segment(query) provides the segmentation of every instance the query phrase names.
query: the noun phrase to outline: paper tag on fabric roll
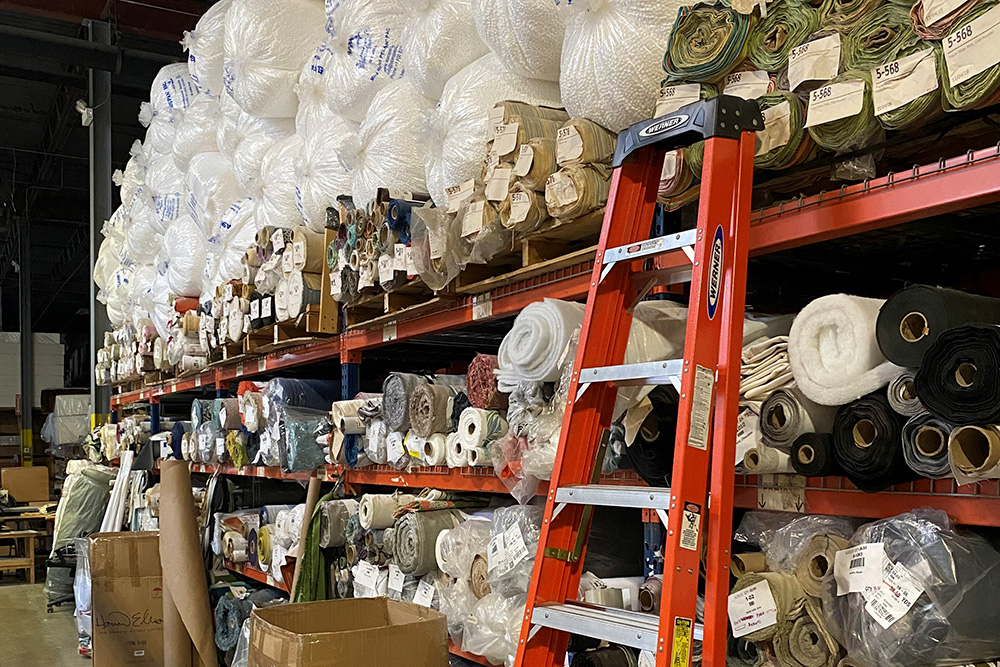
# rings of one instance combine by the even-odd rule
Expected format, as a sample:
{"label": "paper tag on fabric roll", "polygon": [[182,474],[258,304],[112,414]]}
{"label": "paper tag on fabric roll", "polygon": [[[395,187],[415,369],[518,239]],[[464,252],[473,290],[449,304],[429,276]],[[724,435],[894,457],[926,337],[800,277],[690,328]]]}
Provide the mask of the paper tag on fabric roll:
{"label": "paper tag on fabric roll", "polygon": [[682,107],[697,101],[700,99],[701,89],[700,84],[692,83],[694,84],[680,84],[665,86],[660,89],[653,117],[655,118],[670,114]]}
{"label": "paper tag on fabric roll", "polygon": [[414,262],[413,251],[412,246],[406,246],[405,251],[405,257],[406,269],[408,276],[412,276],[417,275],[418,272]]}
{"label": "paper tag on fabric roll", "polygon": [[523,536],[518,525],[514,523],[504,533],[504,543],[508,570],[512,568],[529,556],[529,552],[525,544]]}
{"label": "paper tag on fabric roll", "polygon": [[296,265],[301,264],[305,262],[305,245],[303,241],[299,241],[292,244],[293,250],[293,261]]}
{"label": "paper tag on fabric roll", "polygon": [[207,449],[208,447],[210,435],[206,433],[199,433],[198,435],[199,449]]}
{"label": "paper tag on fabric roll", "polygon": [[788,74],[790,90],[795,91],[804,81],[826,81],[836,77],[839,72],[841,45],[841,36],[836,32],[831,35],[803,44],[792,49],[789,54]]}
{"label": "paper tag on fabric roll", "polygon": [[930,27],[952,12],[961,7],[965,2],[965,0],[924,0],[922,3],[922,21],[924,26]]}
{"label": "paper tag on fabric roll", "polygon": [[282,229],[278,228],[273,231],[271,236],[270,241],[273,251],[277,252],[278,251],[284,248],[284,238]]}
{"label": "paper tag on fabric roll", "polygon": [[854,80],[829,84],[813,91],[810,95],[805,127],[811,127],[831,122],[856,115],[861,112],[864,102],[865,82],[860,80]]}
{"label": "paper tag on fabric roll", "polygon": [[530,209],[531,201],[529,195],[525,192],[517,190],[510,193],[510,209],[509,224],[514,225],[519,224],[525,220]]}
{"label": "paper tag on fabric roll", "polygon": [[249,312],[251,320],[259,319],[260,315],[260,300],[258,299],[250,302],[250,310]]}
{"label": "paper tag on fabric roll", "polygon": [[357,565],[357,569],[356,582],[364,587],[372,589],[376,589],[378,580],[379,568],[376,566],[364,560],[360,560]]}
{"label": "paper tag on fabric roll", "polygon": [[742,590],[730,594],[728,600],[728,613],[734,637],[738,638],[776,624],[778,611],[773,595],[767,581],[761,581]]}
{"label": "paper tag on fabric roll", "polygon": [[546,183],[546,188],[545,192],[547,201],[551,201],[557,206],[568,206],[576,202],[579,196],[572,179],[565,173],[560,171],[550,175]]}
{"label": "paper tag on fabric roll", "polygon": [[523,176],[527,175],[531,168],[533,161],[533,148],[527,144],[522,144],[520,147],[519,154],[512,173],[516,176]]}
{"label": "paper tag on fabric roll", "polygon": [[233,287],[232,283],[226,283],[224,290],[224,298],[227,302],[232,300],[234,295],[233,292]]}
{"label": "paper tag on fabric roll", "polygon": [[387,437],[386,441],[387,445],[387,458],[388,462],[396,462],[403,456],[404,452],[402,444],[402,437]]}
{"label": "paper tag on fabric roll", "polygon": [[417,589],[413,599],[414,603],[430,608],[431,606],[436,586],[422,579],[418,583]]}
{"label": "paper tag on fabric roll", "polygon": [[517,147],[517,136],[519,127],[518,123],[499,124],[495,129],[493,151],[500,155],[506,155],[515,151]]}
{"label": "paper tag on fabric roll", "polygon": [[331,296],[334,296],[338,293],[342,292],[342,276],[339,270],[331,275]]}
{"label": "paper tag on fabric roll", "polygon": [[388,589],[402,594],[405,579],[404,575],[400,569],[394,563],[390,563],[388,568],[389,574],[388,585]]}
{"label": "paper tag on fabric roll", "polygon": [[896,109],[938,88],[934,51],[930,48],[875,68],[871,71],[872,77],[872,91],[875,114],[880,115]]}
{"label": "paper tag on fabric roll", "polygon": [[513,169],[509,167],[498,167],[493,170],[492,176],[486,186],[485,195],[488,201],[502,202],[507,197],[510,183],[510,177]]}
{"label": "paper tag on fabric roll", "polygon": [[454,213],[458,211],[462,204],[474,195],[475,179],[470,179],[462,184],[451,186],[445,189],[449,200],[448,213]]}
{"label": "paper tag on fabric roll", "polygon": [[850,593],[862,593],[866,598],[881,587],[884,565],[886,559],[883,543],[866,543],[836,552],[834,564],[834,577],[837,584],[837,595],[841,596]]}
{"label": "paper tag on fabric roll", "polygon": [[756,70],[752,71],[734,72],[727,75],[724,80],[723,94],[734,96],[747,100],[753,100],[767,93],[771,83],[769,74],[765,71]]}
{"label": "paper tag on fabric roll", "polygon": [[290,248],[286,248],[282,255],[281,262],[282,272],[287,274],[294,270],[294,261],[293,252]]}
{"label": "paper tag on fabric roll", "polygon": [[464,237],[475,235],[482,229],[483,225],[484,211],[486,203],[483,199],[478,201],[471,202],[463,218],[461,234]]}
{"label": "paper tag on fabric roll", "polygon": [[1000,51],[997,47],[1000,35],[1000,4],[989,10],[984,14],[955,30],[941,40],[948,73],[949,84],[954,87],[1000,62]]}
{"label": "paper tag on fabric roll", "polygon": [[678,151],[674,150],[666,153],[665,155],[660,178],[661,181],[668,181],[674,178],[677,173],[678,155]]}
{"label": "paper tag on fabric roll", "polygon": [[374,285],[374,282],[372,272],[370,265],[366,264],[360,267],[358,285],[359,289],[363,289]]}
{"label": "paper tag on fabric roll", "polygon": [[737,421],[736,450],[736,458],[733,465],[742,463],[745,453],[756,446],[759,440],[759,415],[750,408],[740,410]]}
{"label": "paper tag on fabric roll", "polygon": [[756,145],[755,156],[765,154],[774,149],[786,145],[790,140],[791,133],[790,118],[790,106],[788,100],[766,109],[762,113],[764,121],[764,130],[755,134],[755,141]]}
{"label": "paper tag on fabric roll", "polygon": [[506,561],[504,534],[501,534],[492,537],[488,543],[487,554],[488,571],[493,572],[499,568],[501,572],[505,571],[504,565]]}
{"label": "paper tag on fabric roll", "polygon": [[488,131],[487,141],[491,139],[495,136],[496,128],[504,122],[505,108],[498,103],[491,109],[489,114],[490,124]]}
{"label": "paper tag on fabric roll", "polygon": [[394,275],[394,256],[386,254],[380,256],[378,261],[379,279],[380,282],[387,282],[393,279]]}
{"label": "paper tag on fabric roll", "polygon": [[864,610],[870,615],[884,628],[888,628],[906,614],[923,592],[924,588],[909,570],[901,563],[896,563],[883,578],[881,588],[874,593],[868,600]]}
{"label": "paper tag on fabric roll", "polygon": [[393,248],[394,252],[394,257],[393,266],[396,271],[407,271],[406,260],[406,251],[407,247],[406,244],[396,243]]}
{"label": "paper tag on fabric roll", "polygon": [[578,130],[575,126],[570,125],[562,127],[557,130],[557,163],[561,164],[578,159],[582,156],[584,147],[582,138]]}
{"label": "paper tag on fabric roll", "polygon": [[261,301],[261,318],[268,318],[272,316],[273,310],[273,296],[265,296]]}

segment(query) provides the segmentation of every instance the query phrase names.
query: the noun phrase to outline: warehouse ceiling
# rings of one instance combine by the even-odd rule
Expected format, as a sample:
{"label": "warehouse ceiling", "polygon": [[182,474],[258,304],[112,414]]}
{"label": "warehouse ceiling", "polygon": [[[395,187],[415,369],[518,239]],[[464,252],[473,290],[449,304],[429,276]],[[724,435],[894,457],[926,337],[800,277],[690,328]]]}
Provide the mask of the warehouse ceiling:
{"label": "warehouse ceiling", "polygon": [[123,168],[131,144],[145,132],[137,120],[140,102],[148,100],[151,81],[161,65],[185,58],[178,41],[212,2],[193,0],[21,0],[0,3],[0,266],[0,331],[18,331],[18,266],[16,229],[24,220],[30,225],[33,329],[89,337],[89,230],[90,206],[89,131],[73,107],[79,99],[87,100],[88,69],[68,55],[67,49],[54,47],[37,34],[87,40],[86,20],[109,20],[112,24],[112,41],[120,53],[112,79],[111,109],[113,138],[112,153],[115,168]]}

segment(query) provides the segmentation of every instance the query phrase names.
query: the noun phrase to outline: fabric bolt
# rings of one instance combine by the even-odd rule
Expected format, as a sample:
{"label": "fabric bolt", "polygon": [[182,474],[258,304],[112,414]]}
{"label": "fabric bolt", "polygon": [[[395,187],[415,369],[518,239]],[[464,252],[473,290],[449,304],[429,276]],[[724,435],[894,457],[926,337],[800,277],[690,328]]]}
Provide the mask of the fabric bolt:
{"label": "fabric bolt", "polygon": [[239,402],[238,398],[223,398],[214,400],[213,407],[213,422],[218,421],[220,430],[231,430],[240,428],[240,419]]}
{"label": "fabric bolt", "polygon": [[674,447],[679,397],[674,387],[658,386],[653,389],[647,397],[651,405],[651,410],[643,419],[636,432],[632,442],[626,442],[626,457],[639,476],[650,486],[659,487],[669,486],[673,469]]}
{"label": "fabric bolt", "polygon": [[661,176],[657,191],[658,201],[665,204],[672,198],[680,195],[691,188],[694,178],[692,171],[685,158],[686,149],[682,148],[666,153],[664,160],[664,166],[661,172]]}
{"label": "fabric bolt", "polygon": [[246,434],[237,430],[232,430],[227,432],[225,439],[225,448],[230,461],[235,468],[239,469],[244,467],[249,464],[249,459],[246,444],[247,441]]}
{"label": "fabric bolt", "polygon": [[940,44],[918,41],[899,50],[897,58],[911,56],[920,52],[930,50],[935,51],[929,57],[934,59],[936,74],[939,84],[935,89],[909,102],[898,108],[877,115],[877,119],[885,130],[898,130],[913,126],[919,127],[945,114],[942,104],[942,74],[943,60]]}
{"label": "fabric bolt", "polygon": [[860,113],[810,127],[807,130],[817,145],[831,151],[840,152],[860,149],[878,141],[883,135],[883,129],[875,117],[872,94],[871,75],[868,70],[846,70],[826,83],[831,84],[854,81],[860,81],[864,83],[863,103]]}
{"label": "fabric bolt", "polygon": [[449,509],[458,509],[481,508],[490,504],[487,498],[458,494],[429,488],[425,488],[412,500],[398,506],[394,512],[394,518],[398,519],[406,514],[418,512],[428,512]]}
{"label": "fabric bolt", "polygon": [[877,391],[841,407],[836,414],[833,433],[835,458],[847,477],[860,489],[869,493],[880,491],[892,485],[916,479],[916,475],[906,464],[901,443],[901,429],[904,419],[892,410],[883,392]]}
{"label": "fabric bolt", "polygon": [[259,567],[260,564],[258,556],[258,533],[257,529],[251,529],[247,535],[247,545],[248,561],[252,567]]}
{"label": "fabric bolt", "polygon": [[804,0],[777,0],[768,5],[766,16],[760,18],[753,26],[748,39],[748,57],[752,63],[761,69],[770,72],[779,72],[787,66],[790,51],[818,29],[819,21],[819,12]]}
{"label": "fabric bolt", "polygon": [[836,407],[820,405],[806,398],[800,390],[796,388],[775,390],[762,405],[759,426],[763,442],[772,447],[784,449],[790,448],[797,438],[804,433],[831,433]]}
{"label": "fabric bolt", "polygon": [[841,648],[826,627],[820,606],[808,599],[805,604],[806,613],[795,619],[790,629],[775,636],[773,643],[779,663],[784,667],[836,667]]}
{"label": "fabric bolt", "polygon": [[727,639],[726,663],[727,667],[761,667],[765,662],[767,657],[765,651],[759,648],[757,644],[744,638],[735,638],[729,632]]}
{"label": "fabric bolt", "polygon": [[789,454],[781,450],[761,444],[757,444],[744,453],[743,464],[749,474],[788,473],[794,471]]}
{"label": "fabric bolt", "polygon": [[387,428],[391,431],[404,432],[410,428],[409,409],[409,399],[416,387],[427,383],[427,379],[423,376],[405,373],[391,373],[383,383],[383,408]]}
{"label": "fabric bolt", "polygon": [[898,59],[904,50],[917,44],[921,40],[913,31],[909,13],[909,7],[896,2],[885,2],[863,16],[844,38],[842,45],[843,60],[845,69],[870,70],[881,65]]}
{"label": "fabric bolt", "polygon": [[497,387],[497,378],[495,372],[499,367],[499,358],[495,355],[477,354],[469,364],[467,376],[467,394],[471,405],[476,408],[498,410],[505,410],[508,405],[508,395],[499,391]]}
{"label": "fabric bolt", "polygon": [[864,17],[868,16],[881,4],[882,0],[824,0],[819,8],[820,20],[820,28],[825,29],[834,29],[846,36]]}
{"label": "fabric bolt", "polygon": [[887,398],[893,410],[904,416],[910,417],[924,411],[916,392],[915,383],[915,371],[911,369],[904,369],[891,380],[887,388]]}
{"label": "fabric bolt", "polygon": [[565,220],[577,218],[600,208],[606,204],[610,191],[610,170],[607,166],[599,164],[581,164],[571,163],[565,165],[548,179],[545,190],[545,197],[548,213],[554,218]]}
{"label": "fabric bolt", "polygon": [[776,90],[759,97],[757,101],[762,111],[788,103],[789,141],[783,145],[777,146],[768,151],[755,155],[754,164],[757,168],[774,169],[785,169],[805,162],[813,157],[817,150],[816,145],[808,131],[804,127],[806,119],[806,107],[798,96],[786,91]]}
{"label": "fabric bolt", "polygon": [[994,425],[976,426],[972,424],[955,428],[950,435],[948,443],[948,455],[954,475],[960,484],[969,483],[977,480],[1000,478],[1000,426]]}
{"label": "fabric bolt", "polygon": [[530,151],[531,159],[530,166],[524,174],[519,176],[519,183],[535,192],[544,192],[546,182],[550,175],[559,169],[556,161],[557,143],[555,138],[535,137],[522,144],[521,152],[525,152],[525,146]]}
{"label": "fabric bolt", "polygon": [[486,448],[495,440],[505,435],[508,430],[508,423],[498,411],[470,407],[462,412],[459,423],[458,434],[459,440],[464,450]]}
{"label": "fabric bolt", "polygon": [[953,31],[960,19],[964,18],[974,9],[986,3],[982,0],[968,0],[956,6],[944,16],[938,19],[930,25],[926,25],[924,21],[924,0],[917,0],[910,9],[911,20],[915,33],[925,40],[929,41],[942,39]]}
{"label": "fabric bolt", "polygon": [[446,463],[449,468],[458,468],[466,466],[468,459],[462,448],[458,433],[454,432],[447,435],[445,439],[446,455]]}
{"label": "fabric bolt", "polygon": [[544,194],[536,191],[525,184],[522,179],[510,186],[509,194],[504,206],[499,213],[501,223],[505,228],[517,233],[524,234],[538,229],[549,219],[549,215]]}
{"label": "fabric bolt", "polygon": [[571,164],[609,163],[614,155],[618,136],[600,125],[586,118],[572,118],[563,124],[558,133],[561,141],[557,147],[557,163],[560,167]]}
{"label": "fabric bolt", "polygon": [[943,333],[925,354],[923,362],[916,376],[916,390],[925,408],[934,415],[956,426],[976,424],[1000,423],[1000,326],[960,326]]}
{"label": "fabric bolt", "polygon": [[238,563],[247,562],[248,558],[248,544],[247,540],[241,533],[234,531],[225,532],[223,539],[224,544],[223,549],[223,553],[226,559]]}
{"label": "fabric bolt", "polygon": [[732,592],[737,592],[759,583],[766,582],[777,608],[777,622],[773,625],[759,629],[744,636],[747,641],[761,642],[773,639],[776,634],[789,631],[792,622],[802,613],[805,602],[805,595],[796,577],[791,574],[775,572],[764,572],[756,573],[752,572],[739,577],[733,587]]}
{"label": "fabric bolt", "polygon": [[447,454],[446,435],[439,433],[433,433],[425,441],[421,458],[424,464],[430,466],[439,466],[446,465],[447,459]]}
{"label": "fabric bolt", "polygon": [[684,7],[680,11],[672,31],[663,64],[670,80],[712,83],[718,82],[747,56],[749,39],[754,23],[754,16],[743,14],[725,5],[711,5],[700,3],[690,7]]}
{"label": "fabric bolt", "polygon": [[738,578],[749,572],[762,572],[767,570],[766,559],[765,555],[761,552],[745,552],[747,553],[735,554],[733,555],[730,562],[730,569],[733,575]]}
{"label": "fabric bolt", "polygon": [[399,518],[395,525],[394,559],[402,572],[409,575],[424,575],[436,568],[435,546],[438,534],[443,530],[456,527],[462,520],[459,510],[438,510],[436,511],[408,513]]}
{"label": "fabric bolt", "polygon": [[486,556],[482,554],[476,554],[472,562],[470,570],[470,587],[474,595],[477,599],[481,599],[491,593],[491,588],[488,579],[488,562]]}
{"label": "fabric bolt", "polygon": [[951,424],[937,418],[925,411],[920,411],[908,419],[902,428],[901,434],[905,461],[912,470],[922,476],[934,479],[943,479],[951,476],[951,468],[949,460],[949,437],[954,428]]}
{"label": "fabric bolt", "polygon": [[228,594],[220,598],[216,605],[214,613],[215,617],[215,643],[219,650],[226,651],[234,649],[239,640],[243,622],[249,618],[253,603],[247,598],[238,598]]}
{"label": "fabric bolt", "polygon": [[456,396],[462,391],[462,387],[434,384],[420,384],[415,387],[410,395],[408,411],[411,431],[422,438],[427,438],[436,433],[446,433],[450,431],[452,426],[452,407]]}
{"label": "fabric bolt", "polygon": [[791,464],[795,471],[802,475],[809,476],[824,476],[841,474],[841,469],[834,456],[833,441],[833,435],[825,433],[803,433],[797,437],[792,446],[790,457]]}
{"label": "fabric bolt", "polygon": [[394,514],[399,507],[411,502],[417,498],[413,494],[366,494],[361,497],[359,508],[359,519],[361,527],[366,530],[375,529],[386,529],[395,523]]}
{"label": "fabric bolt", "polygon": [[807,595],[817,598],[821,596],[825,577],[833,569],[836,553],[847,548],[848,540],[840,535],[833,533],[823,533],[813,535],[808,542],[797,554],[794,565],[794,572],[802,589]]}
{"label": "fabric bolt", "polygon": [[272,534],[275,529],[274,523],[269,525],[261,525],[257,532],[257,553],[258,561],[262,569],[266,571],[272,562],[273,554],[273,541]]}

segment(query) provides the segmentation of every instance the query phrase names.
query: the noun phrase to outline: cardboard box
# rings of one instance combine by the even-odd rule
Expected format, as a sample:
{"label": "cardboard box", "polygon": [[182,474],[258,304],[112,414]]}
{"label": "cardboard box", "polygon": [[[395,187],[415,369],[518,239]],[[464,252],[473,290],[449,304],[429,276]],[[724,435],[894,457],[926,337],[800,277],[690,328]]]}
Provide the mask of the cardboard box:
{"label": "cardboard box", "polygon": [[251,617],[249,667],[412,667],[441,667],[449,662],[446,619],[443,614],[419,605],[382,598],[368,599],[348,599],[285,605],[254,610]]}
{"label": "cardboard box", "polygon": [[49,471],[47,467],[37,465],[29,467],[19,467],[5,468],[0,475],[0,488],[7,490],[19,503],[26,503],[34,501],[48,501],[50,497],[49,490]]}
{"label": "cardboard box", "polygon": [[92,581],[92,615],[93,667],[164,667],[162,595],[162,576],[159,555],[159,534],[155,532],[121,532],[117,533],[99,533],[91,536],[89,543],[89,559]]}

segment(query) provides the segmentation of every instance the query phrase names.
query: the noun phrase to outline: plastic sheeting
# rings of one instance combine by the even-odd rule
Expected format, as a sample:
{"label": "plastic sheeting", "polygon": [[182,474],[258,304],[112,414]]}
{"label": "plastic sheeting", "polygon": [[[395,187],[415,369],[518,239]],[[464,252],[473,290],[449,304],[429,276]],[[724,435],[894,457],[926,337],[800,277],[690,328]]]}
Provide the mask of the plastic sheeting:
{"label": "plastic sheeting", "polygon": [[271,146],[264,156],[261,165],[260,193],[254,198],[255,216],[259,223],[276,227],[291,228],[302,221],[296,205],[296,186],[295,163],[303,144],[302,139],[296,133],[287,138],[277,142]]}
{"label": "plastic sheeting", "polygon": [[198,21],[193,31],[185,31],[181,44],[188,53],[188,70],[192,80],[202,91],[218,95],[223,92],[224,42],[227,15],[232,0],[220,0],[208,8]]}
{"label": "plastic sheeting", "polygon": [[557,4],[548,0],[473,0],[473,13],[479,36],[489,47],[506,69],[520,76],[558,82],[565,29]]}
{"label": "plastic sheeting", "polygon": [[191,217],[200,225],[207,235],[213,233],[215,227],[221,217],[234,202],[241,198],[232,163],[225,155],[216,152],[196,154],[192,159],[186,177],[186,183],[189,193],[188,207]]}
{"label": "plastic sheeting", "polygon": [[150,203],[151,217],[145,219],[158,233],[165,233],[170,224],[184,212],[184,193],[185,189],[184,172],[177,169],[175,163],[169,155],[154,155],[150,160],[146,173],[144,185],[140,193],[133,202],[133,207],[130,211],[133,225],[138,222],[141,214],[138,215],[134,207],[139,200],[144,200]]}
{"label": "plastic sheeting", "polygon": [[326,208],[335,204],[338,196],[352,194],[352,176],[340,158],[340,151],[358,134],[358,125],[325,110],[315,124],[308,125],[303,137],[303,145],[295,162],[296,184],[295,194],[297,208],[307,226],[314,231],[323,231],[326,221]]}
{"label": "plastic sheeting", "polygon": [[275,143],[292,135],[294,131],[294,120],[290,118],[272,119],[260,119],[241,112],[235,128],[235,146],[232,157],[233,167],[237,181],[244,194],[252,196],[259,193],[262,161],[266,153]]}
{"label": "plastic sheeting", "polygon": [[165,275],[171,292],[178,296],[197,297],[201,291],[201,282],[207,248],[207,241],[203,229],[188,215],[182,215],[171,227],[170,233],[164,237],[164,251],[168,260]]}
{"label": "plastic sheeting", "polygon": [[406,62],[406,78],[424,95],[435,100],[439,98],[448,79],[470,63],[487,53],[488,48],[479,37],[472,12],[473,0],[412,0],[400,4],[407,9],[407,18],[402,28],[402,46]]}
{"label": "plastic sheeting", "polygon": [[150,92],[150,104],[155,112],[168,111],[174,109],[185,109],[191,102],[198,91],[198,86],[192,79],[185,63],[177,63],[164,66],[159,71],[152,81]]}
{"label": "plastic sheeting", "polygon": [[207,93],[199,93],[192,101],[188,108],[181,112],[176,123],[172,153],[175,166],[183,173],[187,170],[190,160],[196,153],[217,151],[217,127],[219,111],[218,98]]}

